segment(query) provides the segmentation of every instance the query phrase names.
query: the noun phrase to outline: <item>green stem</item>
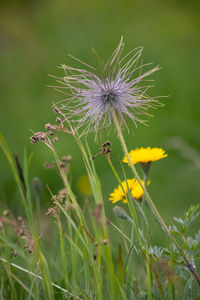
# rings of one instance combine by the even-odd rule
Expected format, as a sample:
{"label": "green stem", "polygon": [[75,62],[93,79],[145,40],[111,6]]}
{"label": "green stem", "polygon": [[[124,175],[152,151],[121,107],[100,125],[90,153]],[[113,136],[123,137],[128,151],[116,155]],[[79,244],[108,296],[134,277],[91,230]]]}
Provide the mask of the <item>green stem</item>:
{"label": "green stem", "polygon": [[200,286],[200,278],[196,272],[194,268],[188,260],[184,253],[183,254],[182,249],[181,247],[166,225],[164,221],[158,211],[145,187],[143,185],[134,165],[133,164],[130,158],[128,151],[121,129],[118,119],[114,110],[112,110],[112,119],[115,126],[121,143],[125,156],[126,156],[131,169],[135,177],[139,183],[146,197],[146,199],[149,205],[153,211],[159,222],[168,235],[181,253],[186,265],[190,270],[195,278],[199,286]]}
{"label": "green stem", "polygon": [[146,268],[147,284],[147,294],[148,300],[151,300],[152,298],[152,286],[151,273],[151,269],[149,261],[150,261],[149,258],[149,254],[148,239],[148,230],[147,228],[147,232],[146,247]]}
{"label": "green stem", "polygon": [[[8,264],[12,266],[17,269],[18,269],[34,277],[41,280],[41,281],[45,280],[41,276],[30,271],[20,266],[13,263],[11,263],[7,260],[2,257],[0,257],[0,262],[2,262],[6,264]],[[81,300],[83,298],[78,297],[71,293],[67,290],[63,288],[52,282],[50,282],[51,285],[56,288],[62,291],[62,292],[67,294],[75,299]]]}
{"label": "green stem", "polygon": [[174,272],[173,267],[173,244],[171,240],[170,241],[170,271],[168,277],[168,290],[169,298],[170,300],[174,300],[175,298],[175,292],[173,278],[174,274],[172,273]]}

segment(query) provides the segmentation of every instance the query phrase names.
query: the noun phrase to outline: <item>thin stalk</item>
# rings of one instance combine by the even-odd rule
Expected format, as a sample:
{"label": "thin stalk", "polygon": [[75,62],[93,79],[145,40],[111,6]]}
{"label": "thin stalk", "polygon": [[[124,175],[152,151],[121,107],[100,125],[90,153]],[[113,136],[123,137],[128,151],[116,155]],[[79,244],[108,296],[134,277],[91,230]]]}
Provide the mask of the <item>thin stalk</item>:
{"label": "thin stalk", "polygon": [[29,223],[33,222],[32,221],[32,219],[30,215],[29,205],[28,205],[25,193],[22,187],[21,181],[19,176],[17,168],[10,150],[5,139],[1,133],[0,134],[0,146],[5,154],[10,165],[16,182],[19,190],[20,194],[24,207]]}
{"label": "thin stalk", "polygon": [[188,260],[184,253],[183,254],[182,249],[181,247],[166,225],[164,221],[158,211],[145,187],[143,185],[134,165],[133,164],[130,158],[128,151],[121,129],[118,119],[114,110],[112,112],[112,119],[118,134],[124,153],[127,158],[128,162],[133,173],[135,177],[138,181],[146,197],[148,203],[158,220],[161,225],[173,242],[181,253],[186,265],[189,269],[195,278],[199,286],[200,286],[200,278],[193,266]]}
{"label": "thin stalk", "polygon": [[[5,271],[7,274],[8,276],[8,274],[21,286],[23,290],[21,291],[25,290],[29,295],[29,297],[30,295],[33,299],[34,295],[30,289],[22,282],[24,281],[22,281],[14,274],[8,269],[5,268],[5,267],[4,265],[5,270]],[[21,297],[20,298],[21,300]]]}
{"label": "thin stalk", "polygon": [[147,283],[147,294],[148,300],[151,300],[152,298],[152,282],[151,269],[149,261],[149,255],[148,238],[148,224],[147,226],[147,230],[146,247],[146,273],[147,279],[146,277]]}
{"label": "thin stalk", "polygon": [[[7,276],[10,284],[10,299],[12,300],[16,299],[17,295],[17,293],[13,279],[10,274],[6,269],[5,271]],[[6,244],[4,240],[3,239],[1,243],[0,244],[0,245],[2,249],[2,251],[6,257],[7,258],[8,270],[11,271],[11,266],[12,264],[9,259],[9,254],[7,250]],[[3,271],[2,273],[1,271],[2,281],[2,285],[3,283],[3,279],[6,280],[4,277]],[[5,234],[4,231],[4,227],[3,230],[3,234]],[[1,257],[0,260],[1,262]]]}
{"label": "thin stalk", "polygon": [[53,294],[54,294],[51,283],[50,278],[50,274],[48,265],[46,260],[41,251],[40,245],[39,241],[37,237],[35,237],[35,242],[37,253],[38,258],[39,262],[40,271],[42,276],[42,280],[44,291],[46,295],[46,298],[50,300],[53,299]]}
{"label": "thin stalk", "polygon": [[[0,261],[6,264],[13,266],[13,267],[22,271],[42,281],[43,281],[43,278],[41,276],[34,273],[20,266],[10,262],[5,259],[1,257],[0,256]],[[67,290],[63,288],[52,282],[50,282],[51,285],[56,288],[62,291],[62,292],[71,296],[75,299],[81,300],[82,298],[79,297],[74,295]]]}
{"label": "thin stalk", "polygon": [[173,245],[171,239],[170,242],[170,271],[168,277],[168,288],[169,298],[170,300],[174,300],[175,298],[175,292],[173,278],[174,274],[173,273],[173,263],[174,265],[173,258]]}
{"label": "thin stalk", "polygon": [[[131,197],[129,189],[128,190],[128,194],[127,196],[122,185],[122,182],[113,165],[111,161],[110,157],[106,156],[108,162],[117,180],[123,191],[125,198],[127,201],[130,212],[133,219],[134,224],[136,229],[136,232],[139,243],[142,249],[142,246],[143,248],[141,238],[139,233],[139,229],[137,217],[135,206],[133,202],[134,201],[130,201]],[[128,188],[128,183],[127,186]]]}
{"label": "thin stalk", "polygon": [[59,230],[60,244],[60,251],[62,266],[66,286],[69,287],[69,282],[67,270],[67,269],[66,252],[65,247],[63,231],[61,220],[60,214],[58,212],[57,218],[57,222]]}

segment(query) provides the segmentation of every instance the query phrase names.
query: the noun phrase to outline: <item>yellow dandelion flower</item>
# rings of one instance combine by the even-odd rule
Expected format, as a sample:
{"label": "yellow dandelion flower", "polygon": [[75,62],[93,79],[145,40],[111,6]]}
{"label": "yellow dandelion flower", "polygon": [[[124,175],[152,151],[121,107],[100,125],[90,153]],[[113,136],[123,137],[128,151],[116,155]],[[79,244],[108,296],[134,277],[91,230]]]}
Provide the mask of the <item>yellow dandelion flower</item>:
{"label": "yellow dandelion flower", "polygon": [[[131,181],[129,178],[126,183],[126,181],[124,181],[122,182],[122,186],[121,188],[121,186],[120,184],[117,188],[115,188],[113,193],[110,194],[110,196],[109,200],[111,200],[113,204],[114,203],[115,203],[121,200],[123,200],[124,204],[125,203],[128,201],[125,198],[128,193],[128,188],[129,188],[130,191]],[[122,187],[124,188],[122,190]],[[128,187],[127,186],[128,184]]]}
{"label": "yellow dandelion flower", "polygon": [[[110,194],[109,200],[113,202],[111,203],[115,203],[121,200],[125,203],[127,203],[126,196],[128,196],[128,188],[129,190],[134,199],[139,200],[141,200],[144,194],[144,193],[138,181],[134,178],[132,179],[128,179],[127,182],[125,181],[122,182],[122,187],[120,185],[116,188],[115,188],[113,193]],[[144,186],[144,182],[142,179],[142,183]],[[148,186],[150,183],[150,181],[148,181]],[[123,187],[123,189],[121,188]],[[128,187],[127,186],[128,184]]]}
{"label": "yellow dandelion flower", "polygon": [[[139,182],[135,179],[133,183],[132,184],[131,190],[131,194],[133,197],[134,198],[137,200],[141,200],[144,194],[144,193],[141,186]],[[143,187],[144,185],[144,180],[141,180]],[[148,186],[150,183],[150,179],[147,183]]]}
{"label": "yellow dandelion flower", "polygon": [[[139,163],[146,164],[159,160],[168,156],[162,148],[155,148],[157,147],[152,148],[148,147],[146,148],[140,147],[142,148],[136,148],[135,150],[131,150],[129,153],[130,158],[132,163],[134,164]],[[123,160],[124,163],[128,163],[127,157],[124,157]]]}
{"label": "yellow dandelion flower", "polygon": [[81,176],[78,180],[77,184],[77,188],[79,192],[86,196],[90,196],[92,195],[92,191],[88,176],[89,175],[85,174]]}

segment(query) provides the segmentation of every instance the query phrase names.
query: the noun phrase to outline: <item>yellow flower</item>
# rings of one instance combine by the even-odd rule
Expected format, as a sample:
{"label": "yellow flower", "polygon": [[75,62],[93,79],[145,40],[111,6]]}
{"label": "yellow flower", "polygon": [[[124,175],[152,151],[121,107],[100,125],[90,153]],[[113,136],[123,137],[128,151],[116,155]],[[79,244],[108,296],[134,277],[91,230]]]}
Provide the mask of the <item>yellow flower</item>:
{"label": "yellow flower", "polygon": [[[113,202],[111,203],[115,203],[121,200],[125,203],[127,203],[126,196],[128,196],[128,188],[134,199],[135,198],[137,200],[141,200],[143,196],[144,193],[138,181],[134,178],[132,179],[127,179],[127,182],[125,181],[122,182],[122,187],[120,185],[116,188],[115,188],[113,193],[110,194],[109,200]],[[144,182],[142,179],[142,183],[144,186]],[[148,181],[148,186],[150,183],[150,181]],[[121,188],[123,187],[123,189]],[[128,187],[127,186],[128,184]]]}
{"label": "yellow flower", "polygon": [[[132,184],[131,194],[133,197],[134,198],[137,200],[141,200],[144,194],[143,190],[142,190],[141,186],[137,180],[135,179],[133,183]],[[141,180],[143,187],[144,185],[144,180]],[[147,185],[151,184],[150,183],[150,180],[148,180]]]}
{"label": "yellow flower", "polygon": [[92,195],[92,191],[88,176],[89,175],[85,174],[83,175],[78,179],[77,186],[78,191],[82,193],[82,194],[86,196],[90,196]]}
{"label": "yellow flower", "polygon": [[[157,147],[152,148],[148,147],[146,148],[140,147],[142,148],[136,148],[135,150],[131,150],[129,153],[130,158],[132,163],[134,164],[138,163],[147,164],[151,162],[156,161],[168,156],[162,148],[155,148]],[[128,163],[127,157],[124,157],[123,160],[124,163]]]}

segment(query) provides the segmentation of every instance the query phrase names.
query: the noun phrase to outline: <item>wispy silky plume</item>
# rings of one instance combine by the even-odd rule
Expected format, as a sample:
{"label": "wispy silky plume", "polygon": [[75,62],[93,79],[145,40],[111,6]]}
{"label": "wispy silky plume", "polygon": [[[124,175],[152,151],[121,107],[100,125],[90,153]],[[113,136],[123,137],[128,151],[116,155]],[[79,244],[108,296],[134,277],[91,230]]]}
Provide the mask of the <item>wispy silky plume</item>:
{"label": "wispy silky plume", "polygon": [[142,64],[140,58],[143,50],[142,46],[131,51],[122,58],[122,53],[124,46],[123,38],[121,38],[119,45],[113,53],[107,63],[103,66],[101,74],[99,76],[97,69],[75,58],[85,68],[75,68],[64,65],[61,66],[65,73],[64,78],[59,78],[58,82],[63,84],[57,88],[65,92],[65,88],[67,91],[68,98],[56,105],[58,106],[62,113],[69,122],[73,121],[75,124],[75,131],[80,129],[82,135],[83,134],[93,131],[97,132],[99,128],[104,128],[109,127],[112,123],[112,112],[116,113],[122,126],[123,123],[127,127],[125,120],[126,116],[132,120],[136,126],[138,122],[145,122],[145,120],[141,119],[139,115],[149,115],[146,110],[151,107],[155,107],[159,105],[156,97],[152,98],[147,94],[147,90],[152,86],[146,83],[151,80],[145,79],[160,68],[158,66],[144,73],[143,68],[151,64]]}

